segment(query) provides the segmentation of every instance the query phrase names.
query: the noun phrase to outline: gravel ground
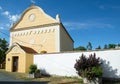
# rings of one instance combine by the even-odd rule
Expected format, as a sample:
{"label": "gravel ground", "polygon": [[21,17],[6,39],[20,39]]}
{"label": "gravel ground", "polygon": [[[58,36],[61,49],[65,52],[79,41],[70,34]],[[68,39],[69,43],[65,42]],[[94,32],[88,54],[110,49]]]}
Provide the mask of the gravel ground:
{"label": "gravel ground", "polygon": [[18,79],[17,79],[13,76],[6,73],[0,72],[0,84],[48,84],[48,82],[38,82],[30,81],[26,81]]}

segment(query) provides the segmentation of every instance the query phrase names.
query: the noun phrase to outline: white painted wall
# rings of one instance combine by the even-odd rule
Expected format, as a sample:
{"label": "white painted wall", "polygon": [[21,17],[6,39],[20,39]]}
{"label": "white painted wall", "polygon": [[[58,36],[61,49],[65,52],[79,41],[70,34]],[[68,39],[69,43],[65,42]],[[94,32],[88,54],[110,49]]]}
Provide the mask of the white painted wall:
{"label": "white painted wall", "polygon": [[96,53],[96,56],[101,58],[103,63],[103,66],[102,64],[104,72],[103,77],[116,78],[120,78],[120,50],[107,50],[105,51],[98,51],[82,52],[71,52],[52,54],[44,54],[34,55],[34,64],[37,64],[38,68],[39,68],[50,74],[54,75],[67,76],[79,76],[76,73],[76,71],[74,67],[75,62],[76,64],[76,59],[78,59],[81,55],[82,53],[87,56],[89,56],[91,54]]}

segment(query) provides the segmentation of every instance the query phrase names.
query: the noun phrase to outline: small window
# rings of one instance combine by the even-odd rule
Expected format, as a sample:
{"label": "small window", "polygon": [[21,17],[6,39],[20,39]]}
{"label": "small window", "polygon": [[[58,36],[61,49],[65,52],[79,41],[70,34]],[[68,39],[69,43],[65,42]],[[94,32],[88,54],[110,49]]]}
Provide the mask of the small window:
{"label": "small window", "polygon": [[10,61],[10,58],[8,58],[8,61]]}

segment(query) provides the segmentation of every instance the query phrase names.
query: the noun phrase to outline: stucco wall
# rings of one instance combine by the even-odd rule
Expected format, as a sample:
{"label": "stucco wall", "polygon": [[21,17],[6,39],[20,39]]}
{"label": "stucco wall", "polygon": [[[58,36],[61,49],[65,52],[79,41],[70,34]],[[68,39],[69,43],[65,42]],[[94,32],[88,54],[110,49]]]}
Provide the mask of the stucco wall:
{"label": "stucco wall", "polygon": [[[26,60],[25,59],[25,54],[20,54],[22,53],[15,54],[9,53],[8,55],[7,53],[6,60],[6,71],[12,72],[13,68],[13,57],[18,57],[18,72],[26,73],[24,72],[26,72],[25,67],[26,67],[25,64]],[[7,60],[10,59],[9,61]]]}
{"label": "stucco wall", "polygon": [[26,72],[25,68],[26,70],[25,66],[26,68],[25,62],[26,64],[25,56],[26,58],[26,54],[22,54],[18,55],[18,72],[25,73]]}
{"label": "stucco wall", "polygon": [[[45,13],[41,8],[36,6],[31,6],[33,7],[30,7],[26,10],[25,11],[20,19],[20,21],[15,27],[15,29],[19,29],[27,27],[35,26],[47,24],[53,23],[57,22],[57,21]],[[31,22],[30,17],[32,13],[34,16],[33,20]]]}
{"label": "stucco wall", "polygon": [[[12,72],[12,63],[14,63],[12,62],[12,56],[9,54],[6,55],[6,66],[5,69],[6,69],[6,71]],[[8,60],[8,59],[10,59]],[[10,61],[9,61],[10,60]]]}
{"label": "stucco wall", "polygon": [[74,69],[74,65],[76,61],[76,59],[78,59],[81,55],[82,53],[86,55],[87,56],[89,56],[91,54],[96,53],[96,56],[101,58],[101,59],[103,63],[102,65],[104,73],[103,72],[103,77],[116,78],[120,78],[120,50],[106,50],[104,51],[98,51],[82,52],[74,52],[64,53],[52,54],[48,54],[34,55],[34,64],[37,64],[38,68],[42,69],[43,71],[48,73],[51,74],[59,75],[64,76],[79,76],[76,74],[76,70]]}
{"label": "stucco wall", "polygon": [[[14,49],[13,47],[9,53],[7,53],[6,58],[6,71],[8,71],[12,72],[13,68],[13,57],[18,57],[18,72],[25,72],[25,52],[17,46],[14,47]],[[8,59],[9,59],[9,60],[8,61]]]}
{"label": "stucco wall", "polygon": [[29,71],[29,67],[32,63],[33,65],[33,54],[29,54],[25,53],[22,49],[17,46],[15,46],[15,48],[14,46],[8,54],[7,52],[6,59],[6,71],[12,72],[13,70],[13,57],[18,57],[18,71],[17,72],[25,73]]}
{"label": "stucco wall", "polygon": [[32,5],[32,6],[25,10],[21,16],[18,22],[15,23],[10,30],[11,30],[10,35],[11,39],[10,37],[10,45],[11,47],[12,43],[16,42],[20,44],[21,45],[26,46],[32,48],[39,53],[42,51],[47,51],[49,53],[64,51],[68,51],[73,50],[73,43],[64,29],[65,28],[60,28],[62,27],[61,25],[60,18],[57,14],[55,19],[45,13],[40,7]]}
{"label": "stucco wall", "polygon": [[68,35],[62,26],[60,26],[60,51],[72,51],[73,49],[73,42]]}
{"label": "stucco wall", "polygon": [[26,62],[25,67],[26,65],[25,70],[25,72],[29,73],[27,72],[29,72],[29,68],[32,63],[33,65],[33,54],[26,54],[26,59],[25,57]]}
{"label": "stucco wall", "polygon": [[58,49],[58,45],[57,47],[58,43],[58,39],[57,41],[58,35],[57,36],[58,30],[58,25],[54,26],[46,27],[31,29],[18,31],[11,32],[11,36],[12,38],[10,44],[10,45],[15,42],[19,43],[21,45],[33,48],[35,50],[39,53],[44,50],[48,52],[48,53],[51,52],[59,52]]}

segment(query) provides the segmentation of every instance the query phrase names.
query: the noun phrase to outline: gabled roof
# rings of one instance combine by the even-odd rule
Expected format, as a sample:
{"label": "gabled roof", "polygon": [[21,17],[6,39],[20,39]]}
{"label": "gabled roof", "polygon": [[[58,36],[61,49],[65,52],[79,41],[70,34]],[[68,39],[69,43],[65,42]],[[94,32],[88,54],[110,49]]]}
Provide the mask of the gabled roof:
{"label": "gabled roof", "polygon": [[[14,24],[13,25],[10,29],[10,31],[13,31],[17,29],[25,29],[23,28],[38,26],[47,24],[51,24],[58,23],[58,21],[47,14],[42,10],[43,9],[39,7],[34,5],[32,5],[24,11],[21,16],[19,20]],[[29,18],[31,14],[34,14],[35,16],[35,20],[33,21],[29,21]]]}
{"label": "gabled roof", "polygon": [[8,50],[6,53],[7,54],[8,53],[16,46],[23,50],[25,52],[31,54],[36,54],[37,53],[34,49],[24,46],[21,45],[17,43],[14,43]]}
{"label": "gabled roof", "polygon": [[19,46],[27,53],[34,53],[32,54],[37,53],[34,49],[27,47],[20,45]]}

